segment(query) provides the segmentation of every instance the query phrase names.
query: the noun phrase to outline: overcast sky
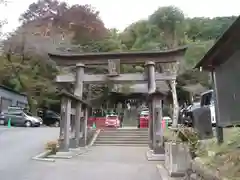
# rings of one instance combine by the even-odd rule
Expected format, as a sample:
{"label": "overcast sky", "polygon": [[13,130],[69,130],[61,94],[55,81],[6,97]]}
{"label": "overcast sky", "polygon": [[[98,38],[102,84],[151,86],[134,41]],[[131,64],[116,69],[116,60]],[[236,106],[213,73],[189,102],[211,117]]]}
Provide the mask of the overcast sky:
{"label": "overcast sky", "polygon": [[[183,10],[186,16],[190,17],[201,16],[208,17],[223,16],[240,15],[240,1],[238,0],[219,1],[215,0],[157,0],[145,0],[141,1],[137,0],[77,0],[66,0],[70,5],[78,3],[85,4],[90,4],[100,11],[100,15],[105,24],[109,28],[117,28],[123,30],[127,26],[136,21],[141,19],[145,19],[157,9],[158,7],[163,6],[173,5],[178,7]],[[9,32],[14,30],[19,24],[18,19],[20,14],[27,9],[27,7],[35,0],[10,0],[9,4],[5,7],[0,9],[0,19],[5,18],[8,20],[8,24],[4,26],[4,32]]]}

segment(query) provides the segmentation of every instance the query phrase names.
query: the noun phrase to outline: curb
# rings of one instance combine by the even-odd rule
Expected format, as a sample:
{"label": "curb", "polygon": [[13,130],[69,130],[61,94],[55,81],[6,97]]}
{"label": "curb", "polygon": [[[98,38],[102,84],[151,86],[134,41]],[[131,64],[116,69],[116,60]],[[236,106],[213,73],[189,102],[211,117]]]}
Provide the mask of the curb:
{"label": "curb", "polygon": [[148,161],[165,161],[165,154],[154,154],[152,150],[148,150],[146,153],[146,157]]}
{"label": "curb", "polygon": [[[41,153],[33,157],[32,156],[32,160],[43,161],[49,162],[53,162],[57,161],[54,159],[71,159],[74,155],[50,155],[51,153],[51,151],[49,150],[46,151]],[[99,128],[94,134],[93,138],[92,138],[90,143],[88,144],[90,145],[88,145],[83,148],[84,150],[80,152],[76,153],[75,156],[78,156],[83,154],[89,151],[89,148],[93,145],[96,140],[98,136],[101,131]],[[74,150],[75,149],[72,149],[72,153]],[[49,157],[49,158],[46,157],[50,156]]]}
{"label": "curb", "polygon": [[85,153],[90,151],[90,147],[92,147],[98,136],[101,131],[101,129],[97,129],[99,130],[95,130],[97,131],[95,132],[93,137],[92,138],[90,143],[88,143],[90,144],[84,147],[84,151],[79,153],[79,154],[76,155],[79,156]]}
{"label": "curb", "polygon": [[62,156],[58,155],[50,155],[49,158],[58,159],[70,159],[74,156],[66,156],[60,155]]}
{"label": "curb", "polygon": [[51,162],[55,162],[55,160],[50,158],[45,158],[52,153],[50,152],[52,151],[48,150],[39,154],[34,157],[32,157],[32,160],[42,161]]}
{"label": "curb", "polygon": [[90,141],[89,145],[86,146],[87,149],[93,145],[96,140],[98,136],[101,131],[101,129],[100,129],[96,130],[96,131],[92,139],[91,138],[91,143]]}

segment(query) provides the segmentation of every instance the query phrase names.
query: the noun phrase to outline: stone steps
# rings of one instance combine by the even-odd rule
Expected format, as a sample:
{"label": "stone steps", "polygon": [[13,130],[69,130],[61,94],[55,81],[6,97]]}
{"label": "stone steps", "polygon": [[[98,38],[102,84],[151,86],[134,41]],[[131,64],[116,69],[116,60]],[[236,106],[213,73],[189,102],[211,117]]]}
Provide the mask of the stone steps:
{"label": "stone steps", "polygon": [[133,147],[145,147],[148,145],[144,144],[94,144],[94,146],[120,146]]}
{"label": "stone steps", "polygon": [[113,133],[101,132],[101,136],[114,136],[112,137],[120,136],[124,136],[122,137],[127,136],[137,136],[144,137],[148,137],[148,134],[144,133],[128,133],[130,132],[126,133],[122,133],[116,132],[118,133]]}
{"label": "stone steps", "polygon": [[96,145],[97,144],[113,144],[111,145],[116,144],[127,144],[125,145],[132,144],[148,144],[148,141],[135,141],[133,140],[129,141],[131,140],[127,141],[121,140],[115,141],[111,141],[109,140],[105,141],[101,140],[103,141],[97,141]]}
{"label": "stone steps", "polygon": [[129,137],[109,137],[111,138],[107,137],[108,138],[104,137],[99,137],[101,138],[97,139],[98,142],[105,141],[114,141],[118,142],[123,141],[137,141],[135,142],[144,141],[148,141],[148,138],[147,137],[143,138],[139,138]]}
{"label": "stone steps", "polygon": [[138,139],[144,138],[148,139],[148,135],[123,135],[121,136],[117,135],[113,135],[103,134],[105,135],[100,135],[101,138],[120,138],[118,137],[125,138],[129,138],[127,137],[136,138],[134,139],[140,138]]}
{"label": "stone steps", "polygon": [[106,145],[113,146],[147,146],[148,142],[148,130],[146,129],[106,129],[102,130],[96,140],[94,145],[99,146],[103,145],[104,146],[108,146]]}

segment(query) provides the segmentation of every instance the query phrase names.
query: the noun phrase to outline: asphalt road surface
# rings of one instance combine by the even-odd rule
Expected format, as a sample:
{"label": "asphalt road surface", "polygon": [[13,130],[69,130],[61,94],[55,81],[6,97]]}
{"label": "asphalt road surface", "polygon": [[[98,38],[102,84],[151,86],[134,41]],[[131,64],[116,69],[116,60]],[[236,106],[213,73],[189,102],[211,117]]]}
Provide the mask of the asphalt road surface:
{"label": "asphalt road surface", "polygon": [[29,173],[29,171],[36,171],[34,163],[37,163],[30,158],[38,154],[44,150],[44,146],[46,142],[52,140],[56,140],[58,136],[59,129],[57,128],[42,127],[34,128],[15,127],[9,128],[0,125],[0,180],[26,180],[24,177],[26,173]]}
{"label": "asphalt road surface", "polygon": [[9,129],[0,127],[0,180],[54,180],[52,179],[61,180],[140,180],[161,180],[156,167],[156,162],[151,162],[147,161],[145,155],[147,148],[139,147],[123,147],[93,146],[86,152],[81,155],[71,159],[63,160],[58,159],[56,162],[44,162],[32,160],[31,157],[43,151],[44,145],[48,140],[52,140],[57,138],[59,130],[58,128],[13,128]]}

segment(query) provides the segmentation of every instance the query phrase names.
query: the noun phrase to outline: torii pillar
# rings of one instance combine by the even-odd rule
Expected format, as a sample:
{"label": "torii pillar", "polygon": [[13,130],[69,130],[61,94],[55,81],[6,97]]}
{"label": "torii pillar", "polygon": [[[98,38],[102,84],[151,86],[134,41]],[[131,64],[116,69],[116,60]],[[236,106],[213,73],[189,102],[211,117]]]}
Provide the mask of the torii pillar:
{"label": "torii pillar", "polygon": [[[84,64],[80,63],[76,64],[76,77],[75,86],[74,95],[82,99],[83,93],[83,86],[84,68],[85,68]],[[81,124],[82,108],[82,104],[81,102],[77,102],[76,106],[75,123],[75,147],[78,148],[80,144],[80,136],[84,133],[80,131],[84,128],[81,128]]]}
{"label": "torii pillar", "polygon": [[152,142],[152,149],[155,155],[156,154],[164,154],[164,148],[163,146],[164,142],[163,137],[162,120],[163,116],[162,115],[162,107],[163,97],[162,93],[156,91],[156,92],[150,95],[149,100],[150,98],[151,107],[152,125]]}
{"label": "torii pillar", "polygon": [[151,61],[150,61],[146,63],[148,77],[148,81],[149,107],[149,146],[150,150],[147,155],[149,161],[150,160],[164,160],[163,135],[163,130],[161,126],[162,120],[162,105],[163,95],[159,92],[157,92],[155,76],[155,63]]}

